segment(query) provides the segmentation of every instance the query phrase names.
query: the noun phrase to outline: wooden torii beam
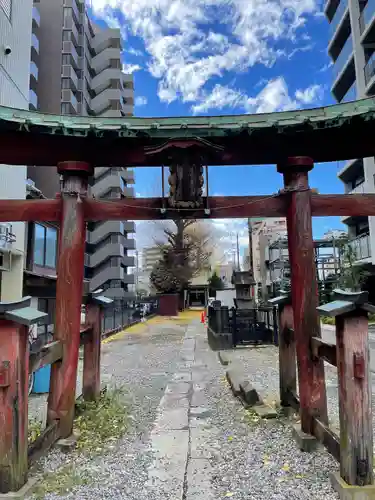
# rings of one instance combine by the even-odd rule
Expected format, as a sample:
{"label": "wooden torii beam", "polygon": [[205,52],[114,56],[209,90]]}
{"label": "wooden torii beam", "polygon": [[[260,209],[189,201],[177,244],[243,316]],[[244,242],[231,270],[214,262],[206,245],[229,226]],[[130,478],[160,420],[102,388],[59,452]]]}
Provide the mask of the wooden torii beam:
{"label": "wooden torii beam", "polygon": [[[173,218],[177,216],[183,218],[208,218],[212,219],[223,218],[278,217],[287,215],[287,204],[286,193],[282,193],[269,196],[249,196],[209,197],[209,213],[205,209],[191,210],[179,210],[163,209],[163,198],[133,198],[116,201],[103,201],[92,198],[82,199],[85,221],[124,220],[149,220]],[[312,216],[375,216],[375,194],[361,194],[327,195],[311,194],[311,208]],[[52,222],[61,221],[62,203],[60,199],[52,200],[0,200],[0,222],[33,221],[48,221]]]}

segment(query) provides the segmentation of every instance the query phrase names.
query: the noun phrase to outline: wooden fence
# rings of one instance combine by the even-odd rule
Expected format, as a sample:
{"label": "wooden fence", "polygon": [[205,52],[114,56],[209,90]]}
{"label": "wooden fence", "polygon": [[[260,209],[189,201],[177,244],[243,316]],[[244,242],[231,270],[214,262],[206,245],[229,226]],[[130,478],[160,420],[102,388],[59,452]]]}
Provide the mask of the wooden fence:
{"label": "wooden fence", "polygon": [[[305,436],[315,436],[340,463],[340,477],[348,486],[367,486],[373,484],[373,437],[371,403],[371,388],[369,358],[368,327],[368,312],[374,312],[375,306],[367,304],[368,294],[364,292],[354,293],[336,290],[336,301],[316,308],[321,315],[336,317],[336,344],[326,342],[319,336],[312,336],[308,361],[301,356],[301,340],[295,334],[292,298],[286,294],[271,300],[272,305],[278,304],[280,329],[279,337],[280,398],[282,407],[291,407],[301,414],[301,442]],[[324,370],[319,380],[314,379],[313,374],[305,370],[305,366],[311,364],[315,365],[324,362],[337,367],[339,394],[340,436],[336,435],[329,427],[326,399],[319,414],[312,400],[323,400],[318,388],[323,387],[325,395],[325,381]],[[297,395],[297,371],[298,373],[299,390]]]}

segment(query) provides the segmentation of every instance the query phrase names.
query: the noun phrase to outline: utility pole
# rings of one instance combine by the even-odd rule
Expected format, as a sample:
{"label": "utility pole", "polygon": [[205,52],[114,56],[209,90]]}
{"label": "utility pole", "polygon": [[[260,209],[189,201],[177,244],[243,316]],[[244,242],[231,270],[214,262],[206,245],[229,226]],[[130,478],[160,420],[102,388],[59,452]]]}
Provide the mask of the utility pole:
{"label": "utility pole", "polygon": [[240,259],[239,242],[239,235],[237,231],[236,237],[237,253],[237,261],[238,271],[240,271]]}
{"label": "utility pole", "polygon": [[252,235],[252,229],[251,220],[252,219],[248,218],[248,228],[249,246],[249,270],[252,271],[253,271],[253,254]]}

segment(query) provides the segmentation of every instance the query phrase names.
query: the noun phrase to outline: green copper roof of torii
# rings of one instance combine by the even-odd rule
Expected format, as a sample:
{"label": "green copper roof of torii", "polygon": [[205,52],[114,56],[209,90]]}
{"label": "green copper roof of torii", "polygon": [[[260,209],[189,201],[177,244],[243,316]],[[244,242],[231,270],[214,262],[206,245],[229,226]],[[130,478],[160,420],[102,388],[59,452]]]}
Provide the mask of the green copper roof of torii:
{"label": "green copper roof of torii", "polygon": [[180,141],[198,140],[201,148],[205,153],[206,165],[265,164],[277,163],[289,156],[310,156],[316,161],[330,161],[375,156],[375,96],[366,99],[325,107],[274,113],[194,117],[156,117],[146,118],[132,117],[112,118],[45,114],[32,111],[0,107],[0,163],[12,164],[53,165],[62,160],[78,160],[91,162],[95,166],[113,164],[125,166],[156,166],[168,160],[168,141]]}
{"label": "green copper roof of torii", "polygon": [[256,129],[276,126],[285,127],[302,124],[308,122],[312,124],[326,120],[328,126],[330,120],[345,120],[361,114],[366,119],[372,119],[375,112],[375,96],[361,100],[324,107],[272,113],[193,117],[157,117],[147,118],[133,117],[111,118],[80,116],[54,115],[0,106],[0,127],[2,128],[9,123],[18,124],[21,129],[26,129],[31,126],[46,127],[46,132],[63,130],[72,135],[80,135],[91,132],[102,133],[106,131],[114,133],[119,133],[127,131],[129,135],[139,132],[147,131],[148,134],[158,136],[160,131],[167,131],[171,134],[176,130],[181,137],[180,131],[185,130],[188,136],[190,130],[193,136],[199,135],[199,130],[210,130],[212,135],[221,134],[226,130],[233,131],[237,129],[250,128]]}

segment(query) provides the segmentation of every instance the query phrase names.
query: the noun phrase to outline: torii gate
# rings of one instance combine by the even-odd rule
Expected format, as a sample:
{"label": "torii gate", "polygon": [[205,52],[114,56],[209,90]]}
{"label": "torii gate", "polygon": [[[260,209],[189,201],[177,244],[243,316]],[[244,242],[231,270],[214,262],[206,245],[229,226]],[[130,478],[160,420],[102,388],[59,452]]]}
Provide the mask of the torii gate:
{"label": "torii gate", "polygon": [[[67,437],[72,433],[78,358],[85,246],[86,221],[121,220],[143,220],[177,218],[237,218],[285,216],[287,220],[290,262],[292,269],[292,292],[294,324],[298,363],[301,425],[304,432],[314,434],[316,418],[326,427],[328,422],[323,360],[311,354],[311,338],[320,336],[317,288],[312,235],[312,216],[375,216],[375,194],[359,195],[312,195],[308,182],[308,173],[313,167],[313,163],[375,156],[375,97],[324,108],[267,114],[234,116],[166,118],[101,118],[58,116],[0,107],[0,164],[46,166],[55,165],[62,177],[62,193],[53,200],[0,200],[0,221],[56,221],[60,223],[60,242],[57,275],[55,340],[62,344],[62,359],[53,364],[48,409],[48,425],[58,422],[60,437]],[[87,196],[89,178],[96,167],[111,165],[135,167],[150,166],[170,166],[170,198],[140,198],[117,201],[100,201]],[[284,189],[276,195],[264,196],[214,197],[203,196],[203,168],[212,165],[247,165],[276,164],[284,179]],[[27,427],[27,409],[26,384],[18,384],[13,394],[0,385],[0,491],[6,489],[5,483],[17,488],[24,483],[27,446],[22,446],[11,468],[1,457],[8,454],[9,436],[14,437],[20,431],[14,427],[14,400],[21,401],[19,425]],[[6,361],[21,367],[27,357],[18,338],[5,336],[0,332],[0,363]],[[358,437],[359,442],[354,444],[362,455],[371,450],[371,462],[367,463],[366,484],[372,484],[372,434]],[[366,418],[370,408],[361,407],[357,423]],[[364,367],[368,373],[368,359]]]}

